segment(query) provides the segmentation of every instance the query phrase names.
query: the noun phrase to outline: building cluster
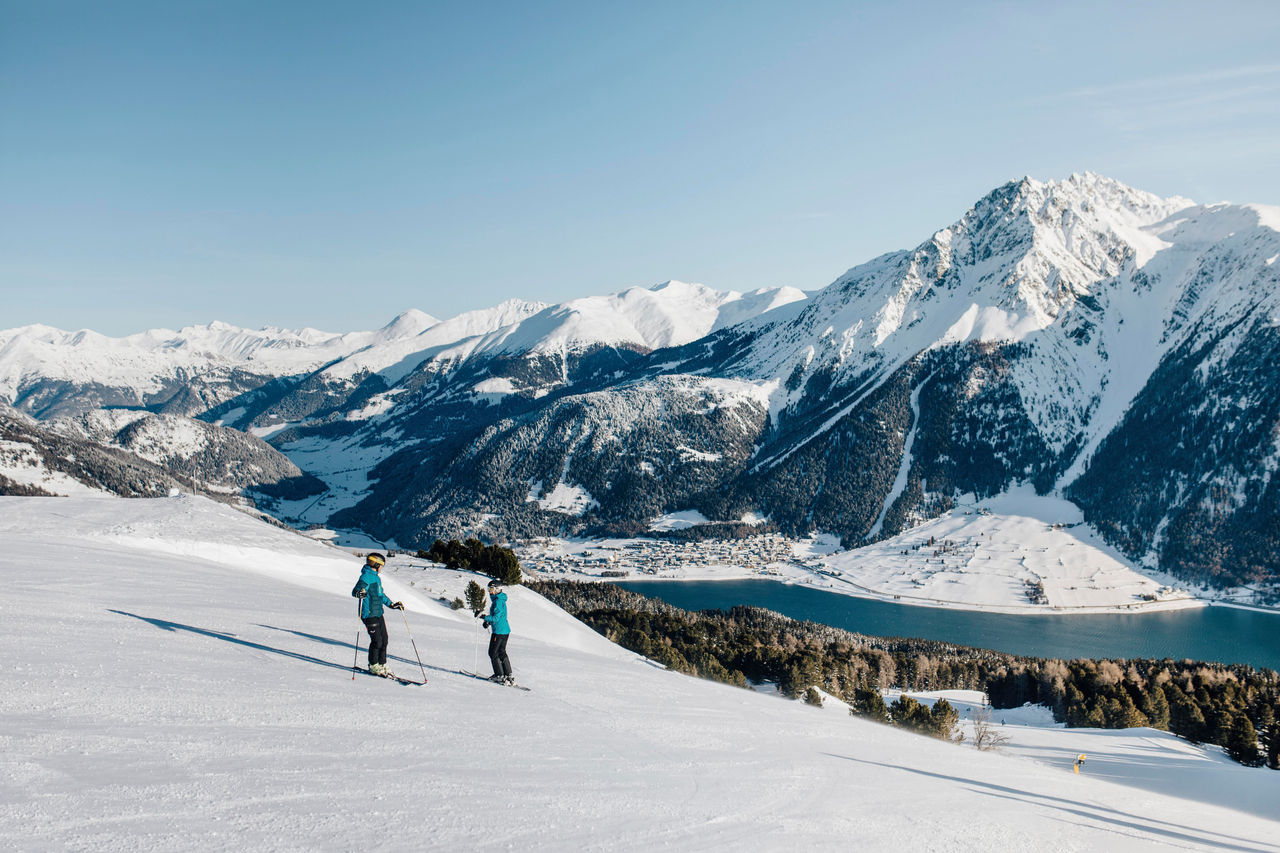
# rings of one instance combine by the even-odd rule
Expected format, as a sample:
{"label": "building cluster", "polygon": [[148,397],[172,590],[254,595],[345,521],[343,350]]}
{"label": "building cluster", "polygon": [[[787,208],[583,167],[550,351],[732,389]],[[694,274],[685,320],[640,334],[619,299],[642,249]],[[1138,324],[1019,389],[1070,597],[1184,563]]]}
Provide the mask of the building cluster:
{"label": "building cluster", "polygon": [[821,564],[817,559],[800,559],[792,553],[792,540],[780,534],[772,533],[741,539],[726,540],[682,541],[655,539],[641,539],[575,544],[559,540],[537,539],[526,542],[516,548],[522,566],[533,572],[544,575],[565,575],[580,574],[598,577],[626,577],[633,574],[659,576],[697,567],[729,566],[765,574],[772,574],[771,564],[790,563],[817,569]]}

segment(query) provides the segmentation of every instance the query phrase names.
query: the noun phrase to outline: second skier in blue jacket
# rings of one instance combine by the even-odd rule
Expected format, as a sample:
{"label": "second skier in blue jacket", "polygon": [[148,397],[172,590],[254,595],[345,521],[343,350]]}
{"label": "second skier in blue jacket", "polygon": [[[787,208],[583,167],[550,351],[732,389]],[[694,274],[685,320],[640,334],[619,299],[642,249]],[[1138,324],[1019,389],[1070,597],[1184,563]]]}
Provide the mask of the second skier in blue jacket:
{"label": "second skier in blue jacket", "polygon": [[505,651],[511,630],[507,619],[507,594],[502,591],[499,581],[495,579],[488,584],[488,591],[491,598],[490,614],[482,616],[484,624],[492,630],[489,646],[489,655],[494,673],[489,680],[510,685],[515,684],[510,661]]}

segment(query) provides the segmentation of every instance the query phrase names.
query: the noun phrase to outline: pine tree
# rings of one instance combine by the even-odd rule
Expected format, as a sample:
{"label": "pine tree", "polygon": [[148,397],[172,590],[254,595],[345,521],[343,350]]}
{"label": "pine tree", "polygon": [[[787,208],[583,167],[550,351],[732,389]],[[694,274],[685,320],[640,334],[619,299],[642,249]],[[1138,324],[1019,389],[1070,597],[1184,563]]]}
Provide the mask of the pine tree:
{"label": "pine tree", "polygon": [[1113,722],[1109,720],[1108,728],[1132,728],[1145,727],[1149,725],[1149,719],[1137,707],[1127,693],[1121,689],[1118,701],[1120,709],[1117,719]]}
{"label": "pine tree", "polygon": [[928,708],[923,706],[912,697],[906,695],[902,695],[889,706],[889,711],[892,721],[895,725],[917,731],[926,731],[930,724],[930,712]]}
{"label": "pine tree", "polygon": [[959,721],[959,714],[951,704],[944,699],[940,699],[935,702],[931,712],[931,718],[933,733],[937,737],[950,740],[956,739],[955,734]]}
{"label": "pine tree", "polygon": [[1081,726],[1096,728],[1107,728],[1106,701],[1096,695],[1088,704],[1086,713]]}
{"label": "pine tree", "polygon": [[821,695],[817,689],[811,686],[805,693],[804,698],[805,703],[819,708],[823,707],[823,700]]}
{"label": "pine tree", "polygon": [[1142,713],[1149,719],[1149,725],[1156,729],[1169,730],[1170,714],[1170,707],[1163,690],[1156,685],[1143,692],[1141,707]]}
{"label": "pine tree", "polygon": [[1267,766],[1274,770],[1280,770],[1280,721],[1278,721],[1270,727],[1269,741],[1267,755]]}
{"label": "pine tree", "polygon": [[890,722],[888,709],[879,690],[873,686],[865,685],[854,688],[855,700],[850,709],[851,714],[865,717],[874,721],[886,724]]}
{"label": "pine tree", "polygon": [[1271,742],[1271,731],[1276,719],[1275,714],[1271,706],[1265,700],[1259,702],[1250,717],[1254,724],[1259,737],[1260,745],[1264,752],[1269,749]]}
{"label": "pine tree", "polygon": [[1203,742],[1205,735],[1205,720],[1201,711],[1192,698],[1176,685],[1169,684],[1164,687],[1170,707],[1170,731],[1185,738],[1193,743]]}
{"label": "pine tree", "polygon": [[1234,715],[1228,708],[1218,703],[1211,703],[1209,710],[1204,714],[1206,722],[1203,742],[1226,747],[1229,741]]}
{"label": "pine tree", "polygon": [[1246,714],[1241,713],[1233,715],[1229,724],[1225,747],[1227,754],[1234,760],[1247,766],[1257,766],[1262,763],[1258,748],[1256,731]]}
{"label": "pine tree", "polygon": [[474,612],[481,612],[485,607],[486,602],[484,589],[474,580],[470,580],[466,589],[466,594],[467,606]]}

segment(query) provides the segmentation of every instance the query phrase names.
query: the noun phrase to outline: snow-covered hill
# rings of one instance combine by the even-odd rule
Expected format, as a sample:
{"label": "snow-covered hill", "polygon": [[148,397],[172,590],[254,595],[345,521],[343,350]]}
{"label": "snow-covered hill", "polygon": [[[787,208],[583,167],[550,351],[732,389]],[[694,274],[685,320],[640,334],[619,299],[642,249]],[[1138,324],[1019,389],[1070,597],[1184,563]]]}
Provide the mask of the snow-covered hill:
{"label": "snow-covered hill", "polygon": [[121,449],[159,466],[177,478],[197,486],[200,490],[236,494],[248,492],[267,499],[301,499],[324,491],[325,487],[319,480],[303,473],[292,461],[257,437],[232,429],[172,414],[156,414],[142,410],[93,410],[79,416],[56,420],[50,425],[57,431]]}
{"label": "snow-covered hill", "polygon": [[[1099,733],[1033,726],[1018,734],[1026,714],[1008,722],[1014,742],[1004,753],[982,753],[851,718],[832,703],[823,710],[663,671],[612,645],[525,589],[511,589],[512,662],[527,694],[452,673],[476,665],[483,634],[470,614],[437,602],[460,594],[468,576],[393,559],[386,588],[408,608],[390,619],[392,664],[403,675],[419,674],[406,624],[427,666],[427,687],[405,687],[364,676],[352,680],[353,643],[363,640],[349,594],[360,560],[200,498],[152,500],[0,498],[0,554],[10,606],[0,636],[9,663],[0,679],[5,796],[0,799],[0,845],[21,850],[195,850],[422,849],[623,850],[814,849],[1279,850],[1280,824],[1269,806],[1280,794],[1280,774],[1231,764],[1226,758],[1149,729]],[[1080,751],[1090,755],[1083,775],[1072,775],[1070,763]]]}
{"label": "snow-covered hill", "polygon": [[18,411],[0,404],[0,494],[19,495],[82,496],[94,494],[133,497],[156,497],[190,486],[190,481],[181,482],[159,465],[126,451],[82,436],[68,435],[53,430]]}

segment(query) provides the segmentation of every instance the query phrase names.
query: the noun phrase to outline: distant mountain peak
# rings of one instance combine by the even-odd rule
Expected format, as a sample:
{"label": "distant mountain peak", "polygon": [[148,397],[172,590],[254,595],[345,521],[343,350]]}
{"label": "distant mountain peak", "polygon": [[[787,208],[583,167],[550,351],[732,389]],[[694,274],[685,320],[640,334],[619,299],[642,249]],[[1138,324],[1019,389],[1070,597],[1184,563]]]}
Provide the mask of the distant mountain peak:
{"label": "distant mountain peak", "polygon": [[382,327],[380,331],[389,337],[404,337],[418,334],[439,323],[439,319],[416,308],[411,308],[399,314],[389,323]]}

